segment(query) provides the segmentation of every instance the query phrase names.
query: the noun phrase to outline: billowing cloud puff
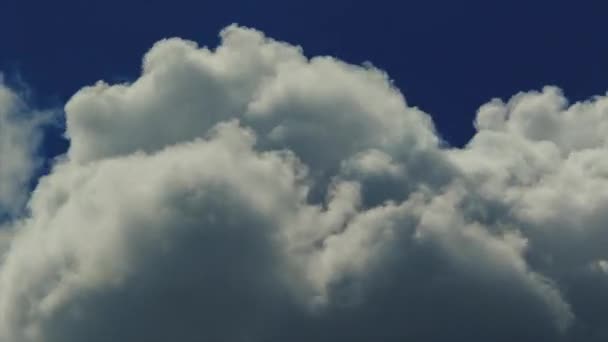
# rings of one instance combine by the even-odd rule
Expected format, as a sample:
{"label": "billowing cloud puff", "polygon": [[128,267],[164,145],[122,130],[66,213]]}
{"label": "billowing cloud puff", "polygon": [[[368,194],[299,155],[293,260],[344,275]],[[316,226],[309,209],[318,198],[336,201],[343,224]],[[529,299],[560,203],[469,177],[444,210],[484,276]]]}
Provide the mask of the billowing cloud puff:
{"label": "billowing cloud puff", "polygon": [[30,109],[19,95],[5,85],[0,73],[0,223],[8,217],[18,214],[27,200],[29,183],[40,162],[36,155],[36,150],[41,139],[39,127],[48,116]]}
{"label": "billowing cloud puff", "polygon": [[409,106],[385,73],[372,67],[350,65],[329,57],[306,58],[299,47],[272,40],[253,29],[231,26],[221,32],[221,43],[214,51],[180,39],[161,40],[145,55],[141,76],[132,83],[112,85],[101,82],[78,91],[65,106],[70,149],[39,182],[28,203],[28,214],[11,224],[15,233],[0,270],[0,339],[14,342],[139,341],[462,341],[602,341],[607,338],[608,234],[607,228],[608,170],[606,141],[608,98],[602,97],[571,105],[556,87],[516,95],[506,103],[496,99],[480,107],[475,123],[477,132],[465,148],[446,147],[436,133],[429,115]]}

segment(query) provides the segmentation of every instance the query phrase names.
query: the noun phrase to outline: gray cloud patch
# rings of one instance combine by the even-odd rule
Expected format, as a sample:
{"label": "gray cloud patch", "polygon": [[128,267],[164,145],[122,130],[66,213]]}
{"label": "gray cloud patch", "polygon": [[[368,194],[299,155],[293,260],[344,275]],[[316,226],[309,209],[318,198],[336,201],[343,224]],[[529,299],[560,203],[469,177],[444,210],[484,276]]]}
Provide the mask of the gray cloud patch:
{"label": "gray cloud patch", "polygon": [[41,138],[39,129],[41,124],[48,120],[48,114],[38,113],[34,110],[29,108],[23,99],[17,93],[6,86],[0,72],[0,224],[7,219],[19,214],[28,198],[29,183],[40,162],[35,153]]}
{"label": "gray cloud patch", "polygon": [[608,267],[606,215],[608,182],[607,148],[608,98],[600,97],[570,105],[558,88],[518,94],[508,101],[493,100],[480,108],[475,123],[478,132],[463,149],[444,147],[428,114],[409,106],[385,73],[370,66],[353,66],[329,57],[305,58],[301,48],[273,40],[252,29],[232,25],[221,32],[222,43],[213,50],[177,38],[158,42],[144,57],[142,75],[134,83],[111,85],[100,82],[77,92],[65,106],[70,148],[29,197],[29,213],[12,223],[10,241],[0,271],[0,339],[14,342],[141,341],[455,341],[601,341],[606,340]]}

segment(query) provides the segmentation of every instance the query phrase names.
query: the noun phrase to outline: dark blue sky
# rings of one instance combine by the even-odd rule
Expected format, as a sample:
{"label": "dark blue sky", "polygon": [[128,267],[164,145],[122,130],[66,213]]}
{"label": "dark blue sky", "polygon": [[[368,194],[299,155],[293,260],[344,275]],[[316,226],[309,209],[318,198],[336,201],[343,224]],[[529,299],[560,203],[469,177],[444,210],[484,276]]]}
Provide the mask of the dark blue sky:
{"label": "dark blue sky", "polygon": [[[198,41],[202,45],[215,45],[220,28],[234,22],[262,30],[269,36],[303,46],[306,55],[328,54],[352,63],[369,61],[388,72],[410,103],[432,114],[441,135],[454,145],[464,144],[473,133],[472,122],[477,107],[493,97],[507,98],[519,91],[534,89],[550,84],[563,88],[571,101],[605,93],[608,86],[608,45],[605,40],[608,33],[608,0],[574,1],[467,1],[437,0],[415,1],[252,1],[50,1],[0,0],[0,68],[14,84],[20,78],[32,89],[34,101],[41,105],[61,105],[78,89],[97,80],[122,81],[135,78],[139,72],[141,57],[154,42],[164,37],[177,36]],[[55,155],[66,146],[51,138],[44,149]]]}

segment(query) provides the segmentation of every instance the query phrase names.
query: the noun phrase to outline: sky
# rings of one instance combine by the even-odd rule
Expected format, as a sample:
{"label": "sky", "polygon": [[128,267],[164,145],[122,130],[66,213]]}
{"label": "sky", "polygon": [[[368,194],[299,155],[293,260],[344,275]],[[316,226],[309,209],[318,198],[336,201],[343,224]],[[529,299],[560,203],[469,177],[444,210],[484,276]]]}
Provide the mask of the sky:
{"label": "sky", "polygon": [[105,1],[101,2],[0,0],[0,336],[0,340],[19,342],[290,341],[608,341],[608,210],[608,45],[604,44],[606,1],[222,1]]}

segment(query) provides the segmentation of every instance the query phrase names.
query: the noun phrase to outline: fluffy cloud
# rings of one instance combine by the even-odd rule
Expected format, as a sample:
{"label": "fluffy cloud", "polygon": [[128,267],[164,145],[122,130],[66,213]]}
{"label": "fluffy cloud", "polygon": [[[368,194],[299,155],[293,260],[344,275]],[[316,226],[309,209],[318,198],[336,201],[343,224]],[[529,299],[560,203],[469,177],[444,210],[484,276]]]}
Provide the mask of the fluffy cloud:
{"label": "fluffy cloud", "polygon": [[221,43],[214,51],[180,39],[159,41],[145,56],[141,76],[131,84],[99,84],[78,91],[65,106],[69,150],[40,181],[28,202],[29,213],[12,224],[15,233],[0,270],[0,338],[15,342],[138,341],[335,341],[470,340],[475,341],[606,340],[608,271],[607,231],[608,169],[605,140],[608,118],[608,98],[602,97],[571,105],[556,87],[516,95],[506,103],[496,99],[481,107],[474,122],[478,132],[463,149],[444,147],[427,114],[409,106],[385,73],[372,67],[350,65],[329,57],[305,58],[301,48],[272,40],[252,29],[230,26],[221,32]]}
{"label": "fluffy cloud", "polygon": [[36,156],[36,150],[40,141],[40,126],[45,120],[47,115],[30,110],[26,104],[17,94],[4,84],[1,73],[0,75],[0,223],[7,217],[13,216],[19,213],[28,197],[30,180],[39,165],[40,160]]}

